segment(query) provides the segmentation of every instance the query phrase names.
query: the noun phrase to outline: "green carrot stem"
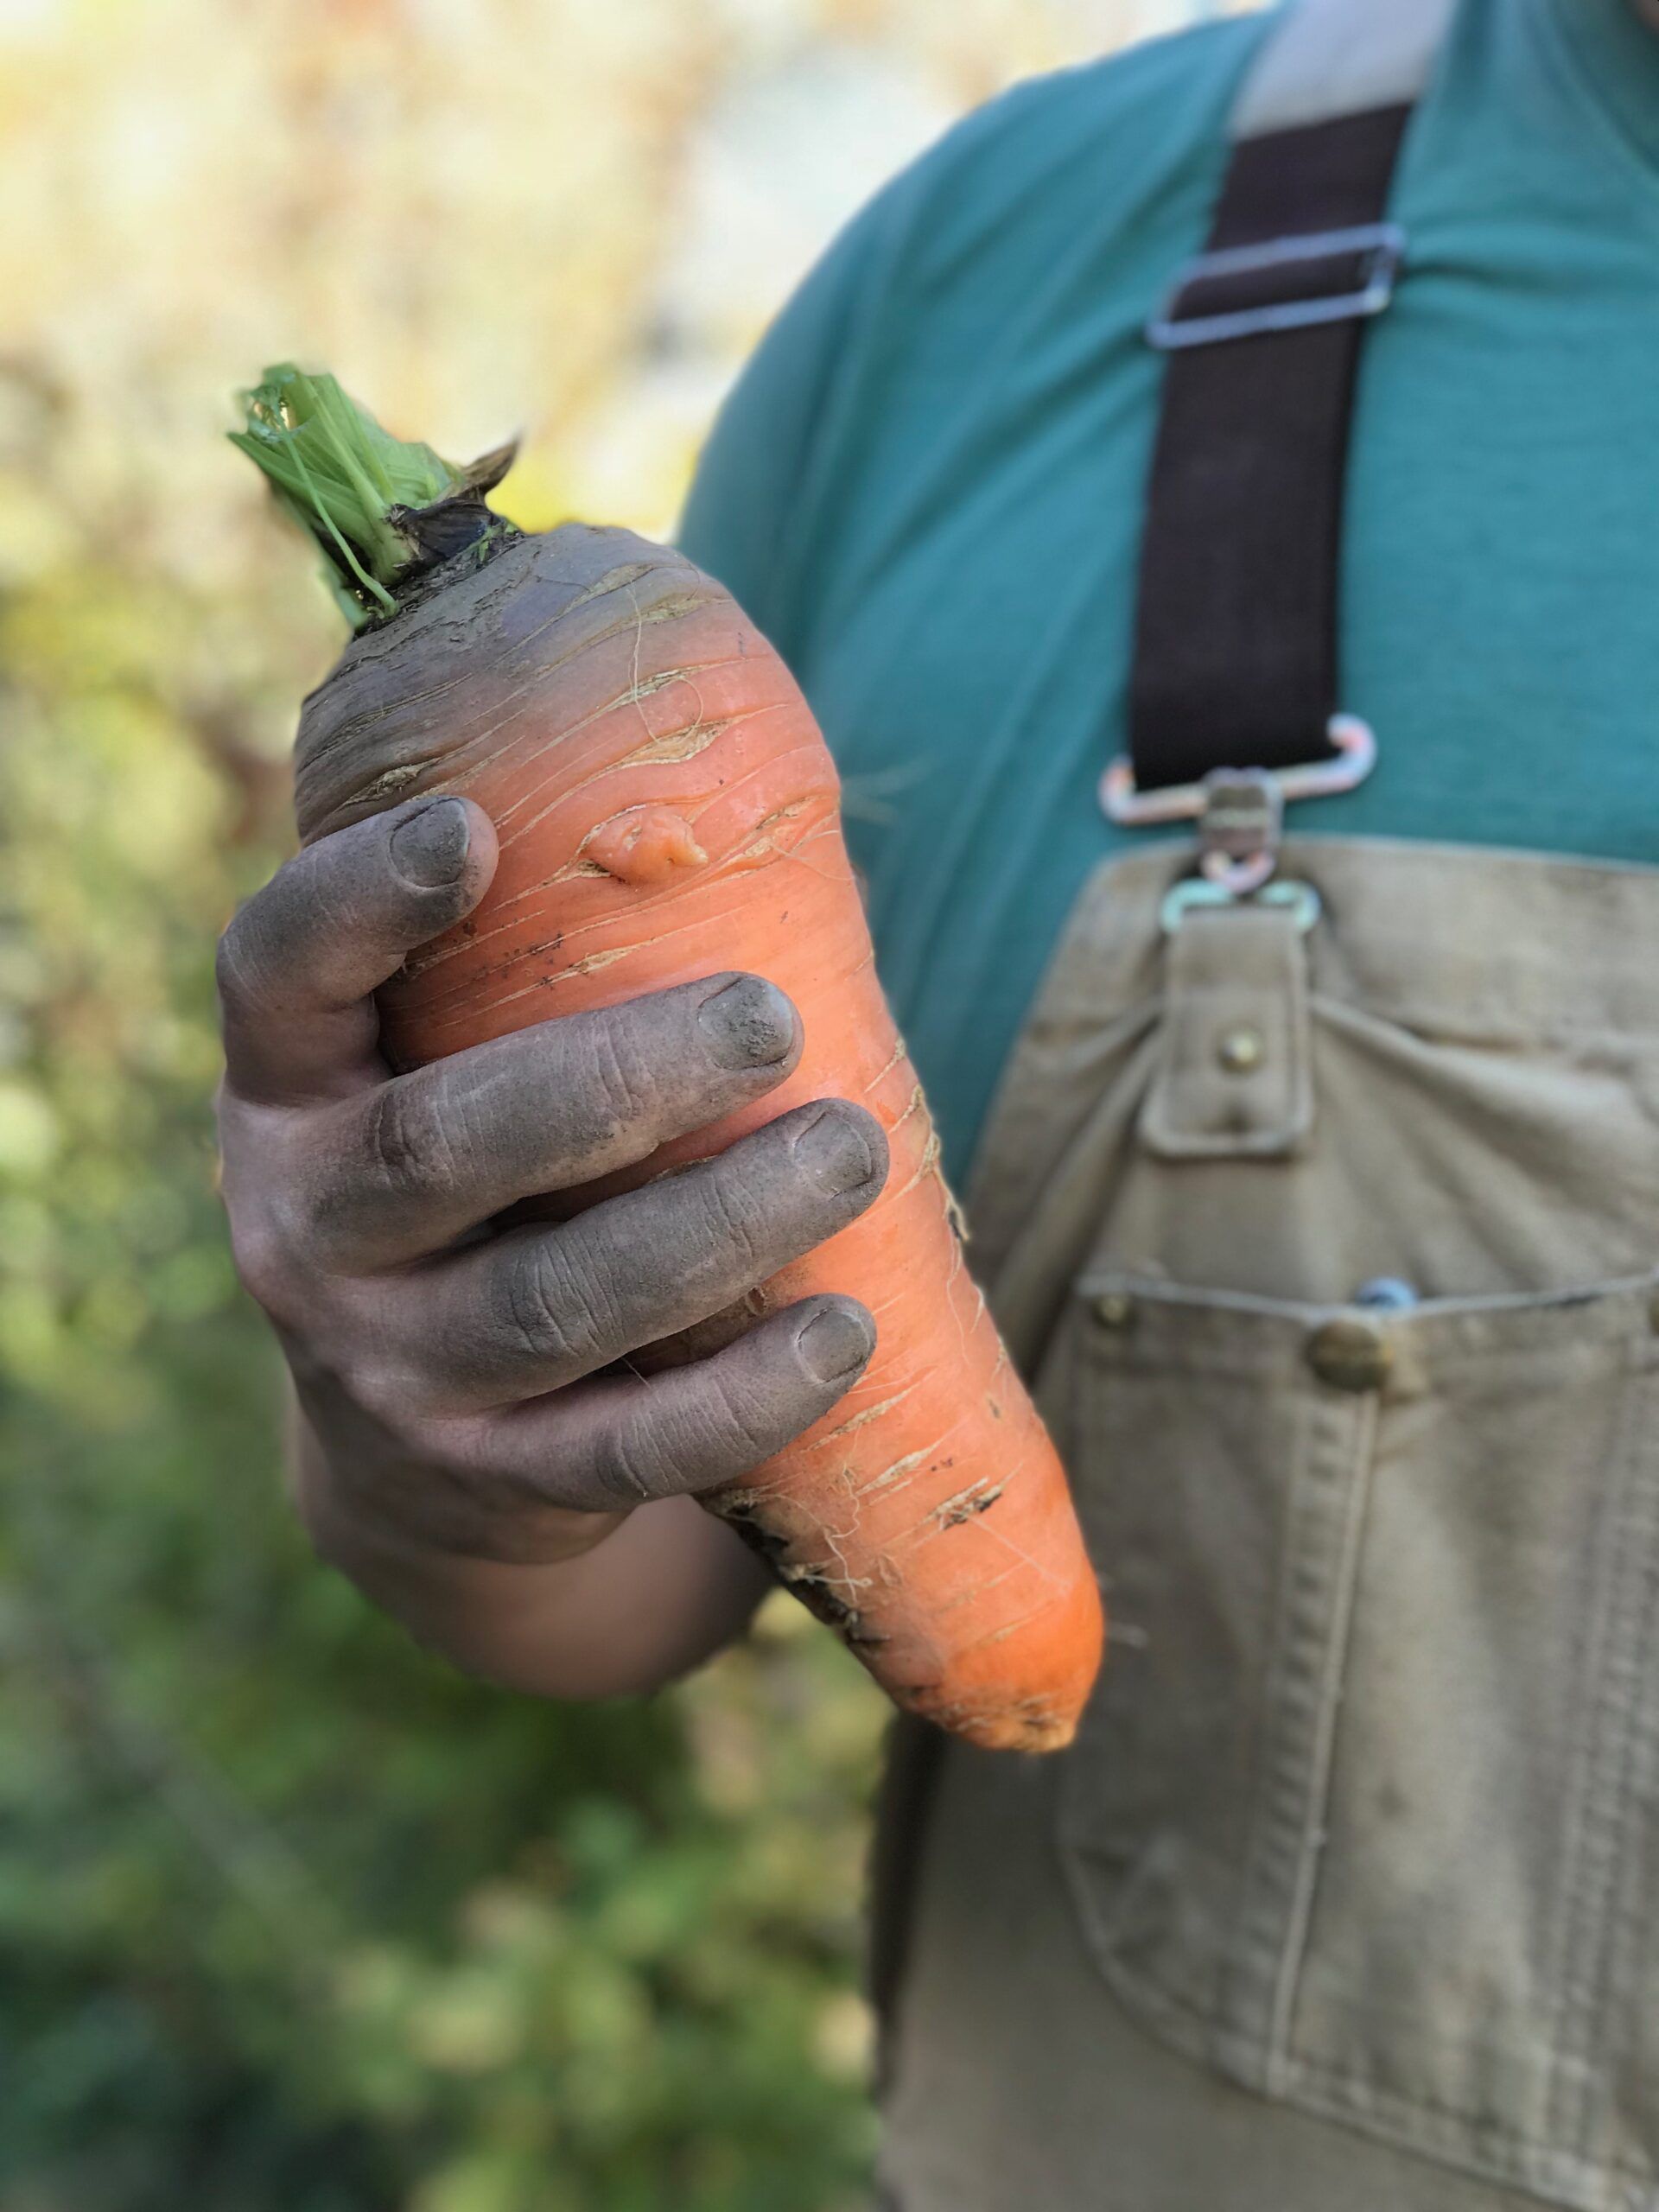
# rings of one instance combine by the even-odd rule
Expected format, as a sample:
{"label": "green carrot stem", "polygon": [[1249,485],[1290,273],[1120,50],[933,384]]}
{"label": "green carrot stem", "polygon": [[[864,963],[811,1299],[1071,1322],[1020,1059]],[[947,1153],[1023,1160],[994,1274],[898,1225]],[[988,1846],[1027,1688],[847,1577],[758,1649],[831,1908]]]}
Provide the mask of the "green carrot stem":
{"label": "green carrot stem", "polygon": [[228,435],[269,477],[286,510],[313,536],[325,556],[327,580],[354,626],[397,609],[399,587],[432,565],[429,545],[435,533],[417,528],[423,511],[468,504],[476,510],[478,536],[509,526],[489,515],[482,496],[512,459],[510,448],[467,471],[450,464],[424,443],[397,439],[344,391],[333,376],[285,363],[269,367],[259,385],[241,394],[245,427]]}

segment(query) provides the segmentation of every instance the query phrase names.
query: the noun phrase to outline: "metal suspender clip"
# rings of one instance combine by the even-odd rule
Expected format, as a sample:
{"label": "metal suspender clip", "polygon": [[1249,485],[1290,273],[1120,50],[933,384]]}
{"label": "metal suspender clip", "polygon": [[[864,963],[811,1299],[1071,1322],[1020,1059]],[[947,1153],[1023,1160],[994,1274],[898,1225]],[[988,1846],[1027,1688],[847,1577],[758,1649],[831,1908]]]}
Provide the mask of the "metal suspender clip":
{"label": "metal suspender clip", "polygon": [[1216,250],[1199,254],[1185,264],[1147,327],[1147,340],[1160,351],[1176,351],[1263,334],[1376,316],[1389,304],[1407,238],[1401,225],[1385,221]]}
{"label": "metal suspender clip", "polygon": [[1297,929],[1306,934],[1321,911],[1318,894],[1309,884],[1276,880],[1284,804],[1282,779],[1265,771],[1216,770],[1204,780],[1205,803],[1198,820],[1198,874],[1176,882],[1166,894],[1160,912],[1161,925],[1168,934],[1193,906],[1227,906],[1240,902],[1291,906]]}
{"label": "metal suspender clip", "polygon": [[1376,760],[1376,740],[1368,724],[1357,716],[1338,715],[1328,725],[1336,758],[1277,771],[1216,769],[1198,783],[1142,791],[1137,791],[1128,757],[1114,761],[1101,781],[1102,804],[1109,819],[1129,827],[1192,819],[1198,823],[1198,874],[1175,884],[1165,899],[1161,918],[1166,931],[1173,930],[1188,908],[1248,899],[1294,906],[1299,927],[1305,931],[1319,915],[1319,896],[1309,885],[1275,881],[1284,806],[1287,800],[1353,788],[1369,773]]}
{"label": "metal suspender clip", "polygon": [[1376,763],[1377,741],[1369,724],[1357,715],[1340,713],[1332,716],[1327,726],[1333,757],[1271,771],[1217,770],[1201,781],[1141,790],[1136,785],[1132,759],[1120,754],[1105,770],[1099,786],[1100,803],[1109,819],[1122,827],[1147,826],[1205,818],[1217,778],[1263,777],[1274,786],[1280,803],[1345,791],[1363,782]]}

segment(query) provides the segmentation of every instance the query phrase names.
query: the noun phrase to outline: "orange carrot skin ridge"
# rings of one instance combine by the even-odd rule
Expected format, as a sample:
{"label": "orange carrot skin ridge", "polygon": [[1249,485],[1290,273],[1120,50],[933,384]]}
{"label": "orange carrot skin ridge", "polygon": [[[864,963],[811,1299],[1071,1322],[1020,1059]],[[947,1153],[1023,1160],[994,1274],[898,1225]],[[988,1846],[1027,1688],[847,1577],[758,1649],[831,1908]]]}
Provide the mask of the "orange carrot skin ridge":
{"label": "orange carrot skin ridge", "polygon": [[893,1163],[885,1192],[864,1215],[762,1287],[756,1311],[831,1289],[864,1298],[880,1332],[868,1369],[830,1413],[751,1476],[702,1500],[764,1548],[783,1581],[834,1626],[898,1703],[985,1747],[1045,1750],[1068,1742],[1097,1671],[1103,1633],[1100,1600],[1059,1462],[968,1272],[925,1098],[876,979],[862,906],[841,834],[836,772],[808,708],[780,658],[724,590],[680,556],[620,531],[575,525],[520,539],[353,639],[331,677],[305,702],[296,759],[296,807],[306,841],[423,792],[465,793],[493,817],[501,854],[493,885],[467,921],[416,955],[380,996],[383,1035],[395,1065],[414,1066],[531,1024],[734,969],[764,976],[791,996],[804,1020],[804,1052],[789,1080],[747,1109],[659,1151],[630,1181],[709,1154],[794,1106],[834,1096],[863,1103],[887,1129]]}

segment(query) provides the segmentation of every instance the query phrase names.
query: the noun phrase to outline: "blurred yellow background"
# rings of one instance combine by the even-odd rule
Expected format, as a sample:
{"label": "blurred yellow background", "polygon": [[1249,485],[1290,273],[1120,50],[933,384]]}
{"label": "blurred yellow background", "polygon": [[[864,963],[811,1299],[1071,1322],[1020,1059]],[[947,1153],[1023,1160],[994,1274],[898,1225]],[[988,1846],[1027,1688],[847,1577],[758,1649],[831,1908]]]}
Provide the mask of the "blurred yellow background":
{"label": "blurred yellow background", "polygon": [[452,1679],[309,1561],[279,1499],[272,1354],[231,1278],[212,1187],[213,938],[287,844],[287,753],[297,702],[340,642],[307,550],[275,524],[251,468],[223,442],[234,388],[278,356],[332,367],[394,428],[462,459],[518,429],[527,444],[501,504],[531,527],[574,512],[667,532],[715,404],[757,331],[842,219],[957,113],[1026,72],[1070,63],[1205,10],[1163,0],[0,0],[0,2212],[832,2212],[860,2202],[870,2138],[855,1936],[865,1813],[884,1712],[862,1675],[798,1609],[774,1600],[753,1644],[652,1705],[564,1713]]}

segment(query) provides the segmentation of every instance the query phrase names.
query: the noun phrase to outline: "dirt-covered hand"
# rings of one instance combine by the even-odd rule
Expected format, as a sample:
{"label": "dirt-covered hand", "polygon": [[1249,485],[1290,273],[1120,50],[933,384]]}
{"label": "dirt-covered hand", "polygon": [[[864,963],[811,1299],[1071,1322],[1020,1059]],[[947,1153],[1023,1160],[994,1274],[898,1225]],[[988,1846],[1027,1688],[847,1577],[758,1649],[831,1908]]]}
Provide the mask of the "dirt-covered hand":
{"label": "dirt-covered hand", "polygon": [[518,1200],[576,1187],[644,1160],[664,1141],[710,1124],[782,1083],[800,1056],[800,1023],[788,999],[760,977],[728,974],[524,1030],[409,1074],[394,1075],[378,1051],[373,994],[415,948],[462,919],[487,888],[497,855],[488,817],[465,799],[420,800],[323,838],[289,864],[235,917],[219,948],[226,1066],[219,1110],[224,1188],[239,1273],[278,1331],[328,1484],[327,1510],[312,1526],[362,1531],[376,1540],[513,1562],[554,1560],[592,1547],[634,1505],[732,1480],[779,1450],[829,1408],[865,1368],[874,1344],[874,1322],[853,1298],[823,1295],[773,1314],[709,1357],[645,1376],[628,1370],[628,1356],[715,1314],[860,1214],[880,1192],[888,1161],[881,1126],[862,1108],[832,1100],[791,1111],[711,1159],[598,1202],[556,1224],[501,1222]]}

